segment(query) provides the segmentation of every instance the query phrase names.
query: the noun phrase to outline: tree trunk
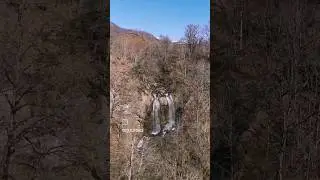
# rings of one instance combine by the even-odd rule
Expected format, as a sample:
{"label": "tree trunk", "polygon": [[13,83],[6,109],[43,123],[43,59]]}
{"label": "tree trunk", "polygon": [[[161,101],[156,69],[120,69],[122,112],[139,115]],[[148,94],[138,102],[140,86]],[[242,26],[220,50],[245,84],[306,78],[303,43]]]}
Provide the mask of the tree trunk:
{"label": "tree trunk", "polygon": [[11,145],[12,138],[10,134],[9,133],[7,143],[4,149],[5,149],[5,153],[3,157],[5,158],[3,160],[4,164],[3,162],[2,173],[2,178],[3,180],[7,180],[9,179],[10,161],[13,153],[12,148],[12,143]]}

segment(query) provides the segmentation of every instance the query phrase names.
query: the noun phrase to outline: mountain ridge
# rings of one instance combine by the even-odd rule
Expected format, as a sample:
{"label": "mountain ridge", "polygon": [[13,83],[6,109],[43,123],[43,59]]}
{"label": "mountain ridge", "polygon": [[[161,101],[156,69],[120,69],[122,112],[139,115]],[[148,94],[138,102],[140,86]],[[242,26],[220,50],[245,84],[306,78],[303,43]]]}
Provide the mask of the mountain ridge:
{"label": "mountain ridge", "polygon": [[120,36],[127,35],[138,36],[144,38],[146,40],[151,40],[158,41],[158,38],[150,33],[145,31],[139,30],[129,29],[120,27],[120,26],[112,22],[110,22],[110,37]]}

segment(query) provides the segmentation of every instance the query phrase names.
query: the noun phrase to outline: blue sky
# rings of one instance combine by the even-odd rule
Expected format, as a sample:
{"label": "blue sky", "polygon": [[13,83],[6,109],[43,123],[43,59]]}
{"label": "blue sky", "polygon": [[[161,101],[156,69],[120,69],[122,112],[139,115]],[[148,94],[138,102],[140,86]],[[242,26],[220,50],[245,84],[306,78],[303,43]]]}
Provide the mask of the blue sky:
{"label": "blue sky", "polygon": [[112,22],[124,28],[133,29],[143,30],[152,34],[156,36],[163,35],[168,35],[170,39],[174,41],[178,40],[184,36],[185,26],[189,24],[209,25],[210,17],[210,0],[110,0],[110,17]]}

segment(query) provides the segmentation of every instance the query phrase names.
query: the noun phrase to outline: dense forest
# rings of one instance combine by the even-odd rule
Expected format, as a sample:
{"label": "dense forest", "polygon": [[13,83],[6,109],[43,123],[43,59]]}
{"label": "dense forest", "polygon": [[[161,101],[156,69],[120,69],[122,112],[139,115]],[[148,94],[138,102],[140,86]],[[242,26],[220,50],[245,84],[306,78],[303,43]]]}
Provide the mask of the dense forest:
{"label": "dense forest", "polygon": [[276,179],[280,180],[291,179],[320,179],[319,163],[320,153],[319,145],[320,125],[319,73],[320,69],[320,52],[319,39],[320,35],[319,20],[320,15],[319,2],[315,1],[291,0],[280,1],[276,0],[258,1],[233,1],[226,0],[211,2],[212,13],[211,66],[212,124],[211,131],[213,138],[213,143],[211,147],[212,154],[211,159],[213,164],[211,171],[214,179]]}
{"label": "dense forest", "polygon": [[84,0],[79,2],[73,1],[8,1],[0,2],[0,56],[0,179],[7,180],[17,179],[22,180],[50,180],[91,179],[100,180],[108,178],[108,138],[107,134],[108,116],[108,95],[107,91],[108,73],[107,69],[108,57],[106,53],[107,48],[108,24],[104,9],[100,4],[91,2],[89,7]]}

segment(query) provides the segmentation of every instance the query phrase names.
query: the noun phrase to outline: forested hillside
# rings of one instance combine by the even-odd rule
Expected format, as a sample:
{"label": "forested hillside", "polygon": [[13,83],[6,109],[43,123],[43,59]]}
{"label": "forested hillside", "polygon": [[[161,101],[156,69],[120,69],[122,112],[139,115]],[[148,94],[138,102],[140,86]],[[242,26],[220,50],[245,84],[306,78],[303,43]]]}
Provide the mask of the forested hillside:
{"label": "forested hillside", "polygon": [[217,179],[276,179],[280,180],[291,179],[319,179],[320,173],[319,165],[320,151],[319,147],[320,123],[319,74],[320,68],[319,39],[320,35],[319,18],[320,14],[319,3],[315,1],[303,1],[299,0],[293,1],[215,1],[212,5],[213,10],[212,29],[211,75],[212,79],[213,123],[212,132],[214,137],[212,146],[213,176]]}
{"label": "forested hillside", "polygon": [[0,179],[7,180],[11,179],[28,180],[53,180],[88,179],[102,180],[108,177],[107,153],[108,141],[106,131],[108,116],[108,94],[105,88],[108,82],[106,69],[109,62],[105,53],[107,49],[108,25],[104,9],[101,5],[91,1],[89,9],[85,1],[76,2],[72,1],[56,1],[52,0],[40,1],[14,1],[8,0],[0,3],[0,87]]}
{"label": "forested hillside", "polygon": [[[111,132],[110,136],[111,168],[111,179],[199,179],[209,179],[210,166],[209,161],[210,125],[209,112],[210,108],[209,85],[209,28],[196,25],[187,25],[185,31],[185,38],[179,43],[172,43],[168,37],[164,36],[158,39],[145,32],[137,32],[125,30],[116,30],[123,33],[113,33],[111,27],[111,60],[110,70],[111,74],[110,80],[111,94]],[[175,108],[175,119],[178,125],[175,131],[170,132],[164,136],[151,136],[153,107],[152,92],[168,91],[172,95]],[[132,128],[142,128],[144,132],[135,132],[129,133],[123,132],[122,119],[127,119]],[[166,104],[160,107],[164,109],[162,121],[167,121]]]}

